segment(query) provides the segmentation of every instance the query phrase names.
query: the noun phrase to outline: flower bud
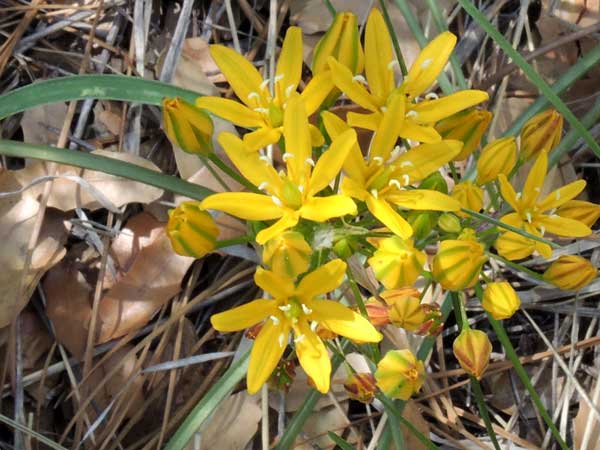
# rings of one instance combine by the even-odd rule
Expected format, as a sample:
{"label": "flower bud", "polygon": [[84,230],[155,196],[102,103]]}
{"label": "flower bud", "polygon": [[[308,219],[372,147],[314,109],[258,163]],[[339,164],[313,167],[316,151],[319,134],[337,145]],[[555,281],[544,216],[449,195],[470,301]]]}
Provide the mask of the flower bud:
{"label": "flower bud", "polygon": [[434,279],[442,285],[446,290],[457,291],[474,286],[478,279],[483,265],[487,259],[484,253],[484,249],[483,245],[474,240],[460,240],[446,240],[441,242],[439,248],[438,252],[433,259],[432,272]]}
{"label": "flower bud", "polygon": [[423,267],[426,261],[426,255],[421,251],[414,248],[412,240],[405,240],[397,236],[394,236],[389,238],[381,239],[377,244],[378,249],[368,261],[374,272],[376,278],[384,285],[386,289],[392,289],[412,285],[423,271]]}
{"label": "flower bud", "polygon": [[444,324],[443,319],[442,313],[439,306],[436,304],[430,304],[422,303],[421,307],[425,315],[425,320],[421,326],[416,332],[416,334],[428,336],[436,336],[440,334],[443,329]]}
{"label": "flower bud", "polygon": [[493,245],[497,250],[498,254],[507,259],[512,261],[526,258],[536,251],[546,258],[549,258],[552,254],[552,250],[550,246],[544,243],[530,239],[519,234],[509,231],[500,234]]}
{"label": "flower bud", "polygon": [[420,299],[418,297],[406,296],[396,296],[393,303],[390,308],[389,316],[392,324],[398,327],[403,328],[408,331],[415,332],[422,326],[426,318],[425,313],[422,308]]}
{"label": "flower bud", "polygon": [[263,263],[272,269],[275,273],[284,274],[290,278],[294,278],[298,275],[307,271],[309,266],[312,250],[310,246],[306,241],[301,233],[293,231],[287,231],[268,241],[264,246],[262,255]]}
{"label": "flower bud", "polygon": [[482,138],[490,123],[492,118],[492,113],[485,110],[472,109],[457,113],[439,122],[435,127],[442,137],[442,139],[449,140],[457,140],[463,142],[463,146],[461,152],[452,159],[459,162],[465,159],[476,150],[480,143]]}
{"label": "flower bud", "polygon": [[488,365],[490,356],[492,350],[492,346],[486,333],[473,329],[467,328],[462,330],[458,337],[455,340],[453,344],[453,353],[463,369],[468,373],[478,379],[480,379]]}
{"label": "flower bud", "polygon": [[208,114],[203,110],[193,105],[178,97],[173,98],[164,98],[162,103],[163,107],[163,121],[166,135],[172,143],[174,145],[189,153],[206,155],[212,152],[212,145],[213,123]]}
{"label": "flower bud", "polygon": [[563,127],[563,118],[555,109],[549,109],[536,115],[527,121],[523,127],[520,134],[520,156],[522,160],[528,160],[536,157],[542,151],[547,153],[556,147],[560,141]]}
{"label": "flower bud", "polygon": [[445,179],[439,171],[435,171],[424,179],[418,186],[419,189],[423,189],[434,190],[448,195],[448,186]]}
{"label": "flower bud", "polygon": [[589,227],[592,227],[596,222],[600,216],[600,205],[585,201],[579,200],[570,200],[562,205],[557,209],[556,214],[562,217],[576,220],[583,223]]}
{"label": "flower bud", "polygon": [[406,287],[402,288],[383,291],[379,296],[384,300],[387,305],[392,306],[396,300],[396,299],[404,296],[408,296],[420,298],[421,292],[420,294],[419,290],[413,287]]}
{"label": "flower bud", "polygon": [[550,267],[544,272],[543,277],[546,281],[554,285],[563,290],[578,290],[586,286],[593,281],[597,274],[597,269],[586,259],[582,257],[574,255],[566,255],[560,257],[550,265]]}
{"label": "flower bud", "polygon": [[350,258],[354,254],[356,246],[352,238],[347,236],[340,239],[335,242],[333,246],[333,250],[340,258],[345,259]]}
{"label": "flower bud", "polygon": [[371,403],[375,396],[377,390],[376,381],[374,375],[370,373],[357,373],[349,376],[347,380],[344,383],[344,387],[349,397],[354,400],[367,404]]}
{"label": "flower bud", "polygon": [[460,220],[457,216],[451,213],[442,213],[438,219],[438,225],[439,229],[447,233],[453,233],[457,234],[461,232],[462,228]]}
{"label": "flower bud", "polygon": [[510,136],[493,141],[484,147],[477,162],[477,184],[481,185],[494,180],[501,174],[508,176],[515,165],[517,158],[517,145],[514,137]]}
{"label": "flower bud", "polygon": [[386,325],[390,323],[390,319],[389,310],[388,306],[378,301],[374,298],[370,298],[365,304],[365,309],[366,309],[369,322],[374,326],[378,328]]}
{"label": "flower bud", "polygon": [[338,12],[335,17],[332,23],[322,38],[319,40],[314,48],[312,67],[313,76],[328,69],[327,59],[331,56],[335,58],[339,63],[349,68],[352,73],[355,74],[362,72],[364,64],[364,56],[359,36],[358,24],[356,15],[351,12]]}
{"label": "flower bud", "polygon": [[424,211],[410,211],[408,215],[407,219],[413,230],[413,238],[417,240],[423,239],[429,236],[435,225],[438,213],[434,212]]}
{"label": "flower bud", "polygon": [[174,251],[180,255],[200,258],[215,249],[216,239],[219,233],[218,227],[209,213],[200,208],[200,202],[192,201],[188,201],[181,204],[176,208],[169,211],[169,218],[166,230]]}
{"label": "flower bud", "polygon": [[[455,185],[451,197],[457,200],[463,208],[469,209],[478,213],[483,208],[484,198],[484,193],[482,189],[470,181],[466,181]],[[468,217],[467,214],[459,211],[455,213],[462,217]]]}
{"label": "flower bud", "polygon": [[515,312],[519,309],[521,303],[518,295],[509,282],[504,281],[502,282],[494,282],[488,283],[484,291],[482,303],[483,309],[489,313],[494,319],[499,320],[507,319],[513,316]]}
{"label": "flower bud", "polygon": [[408,349],[402,350],[394,350],[387,352],[377,365],[377,370],[374,375],[379,389],[387,396],[395,399],[408,400],[412,395],[420,390],[424,381],[425,375],[425,371],[423,363]]}

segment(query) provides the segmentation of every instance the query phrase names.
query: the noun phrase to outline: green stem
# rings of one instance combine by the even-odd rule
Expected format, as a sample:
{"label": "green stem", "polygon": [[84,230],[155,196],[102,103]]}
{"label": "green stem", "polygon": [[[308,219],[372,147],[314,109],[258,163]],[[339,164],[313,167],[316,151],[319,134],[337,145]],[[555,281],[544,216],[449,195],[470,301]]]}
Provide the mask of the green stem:
{"label": "green stem", "polygon": [[255,193],[262,193],[255,186],[231,168],[214,153],[210,153],[207,158],[212,162],[222,171],[240,184],[244,186],[249,190]]}
{"label": "green stem", "polygon": [[406,76],[408,72],[406,65],[399,43],[399,41],[389,14],[385,0],[380,0],[379,2],[382,10],[385,23],[391,36],[394,48],[400,67],[402,75]]}
{"label": "green stem", "polygon": [[215,245],[215,249],[224,248],[235,245],[246,244],[250,242],[254,242],[254,238],[250,236],[243,236],[235,238],[220,240],[216,242],[216,247]]}
{"label": "green stem", "polygon": [[335,17],[337,13],[337,12],[330,0],[323,0],[324,3],[326,7],[332,16]]}
{"label": "green stem", "polygon": [[498,442],[496,434],[493,427],[487,406],[485,402],[484,395],[481,386],[480,382],[474,377],[470,375],[470,380],[473,391],[476,401],[477,405],[489,436],[495,449],[498,450],[502,450]]}
{"label": "green stem", "polygon": [[[493,318],[490,314],[486,312],[489,322],[494,330],[504,349],[508,358],[511,362],[515,371],[524,385],[537,409],[559,445],[564,450],[568,450],[568,447],[561,436],[559,431],[543,404],[541,399],[532,384],[526,371],[522,365],[516,352],[501,323]],[[481,301],[483,298],[483,291],[480,284],[477,284],[475,288],[476,294]]]}
{"label": "green stem", "polygon": [[220,185],[223,189],[224,191],[228,191],[231,189],[230,188],[225,182],[218,172],[212,165],[208,157],[204,155],[196,155],[201,159],[205,166],[215,179]]}
{"label": "green stem", "polygon": [[517,263],[515,263],[499,255],[488,252],[486,252],[486,255],[497,260],[510,267],[518,271],[526,273],[530,276],[540,281],[545,281],[542,276],[538,273]]}

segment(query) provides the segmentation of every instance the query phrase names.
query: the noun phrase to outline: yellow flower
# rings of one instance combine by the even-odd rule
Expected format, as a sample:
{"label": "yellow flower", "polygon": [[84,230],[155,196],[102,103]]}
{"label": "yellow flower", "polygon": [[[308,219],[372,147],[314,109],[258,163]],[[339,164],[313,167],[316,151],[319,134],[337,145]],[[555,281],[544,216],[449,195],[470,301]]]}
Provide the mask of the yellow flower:
{"label": "yellow flower", "polygon": [[394,350],[387,352],[377,365],[377,370],[375,376],[378,386],[383,393],[391,398],[403,400],[408,400],[412,395],[420,390],[423,384],[425,376],[425,371],[423,363],[408,349],[402,350]]}
{"label": "yellow flower", "polygon": [[483,265],[487,259],[484,253],[484,246],[473,239],[459,239],[441,241],[438,252],[433,259],[432,268],[432,272],[434,279],[438,282],[446,289],[453,291],[457,291],[474,286],[478,279]]}
{"label": "yellow flower", "polygon": [[356,134],[353,129],[340,134],[316,163],[312,159],[312,150],[305,107],[301,99],[296,95],[289,100],[284,123],[284,133],[287,151],[282,155],[288,171],[279,173],[256,152],[249,151],[247,146],[233,134],[223,133],[219,136],[218,140],[233,163],[244,177],[266,193],[229,192],[213,194],[202,201],[202,206],[207,209],[216,209],[246,220],[271,220],[278,219],[274,224],[258,233],[256,240],[261,245],[286,230],[295,226],[301,218],[317,222],[323,222],[333,218],[356,213],[356,206],[352,199],[345,195],[315,196],[327,187],[339,172],[349,152],[356,142]]}
{"label": "yellow flower", "polygon": [[462,111],[451,116],[439,122],[435,127],[443,139],[459,140],[464,144],[462,150],[453,160],[459,161],[464,160],[474,152],[478,147],[485,132],[490,124],[492,117],[492,113],[485,110],[472,109],[468,111]]}
{"label": "yellow flower", "polygon": [[315,75],[329,70],[327,63],[328,58],[332,56],[340,63],[349,69],[354,74],[362,72],[364,65],[364,53],[360,42],[357,18],[355,14],[351,12],[338,12],[335,17],[332,23],[324,35],[316,44],[313,51],[312,72]]}
{"label": "yellow flower", "polygon": [[[239,126],[256,130],[244,135],[244,142],[250,150],[256,150],[279,141],[282,133],[284,110],[289,100],[296,91],[301,78],[303,61],[302,56],[302,33],[300,27],[288,27],[273,80],[263,79],[253,64],[230,48],[220,45],[211,45],[210,53],[241,102],[218,97],[199,97],[196,101],[196,106],[202,108]],[[333,86],[328,71],[314,77],[307,85],[302,94],[309,115],[316,111]],[[315,145],[322,145],[322,136],[316,127],[310,125],[311,136]],[[272,80],[274,87],[274,93],[270,94],[269,85]]]}
{"label": "yellow flower", "polygon": [[422,307],[420,299],[418,297],[402,295],[396,295],[390,294],[394,291],[388,291],[388,298],[393,301],[391,306],[389,315],[391,321],[395,326],[400,327],[412,332],[418,332],[426,320],[426,314]]}
{"label": "yellow flower", "polygon": [[494,245],[500,255],[507,259],[512,261],[526,258],[536,251],[543,255],[548,255],[548,250],[547,245],[541,242],[530,239],[511,231],[508,231],[501,234],[497,239]]}
{"label": "yellow flower", "polygon": [[[344,194],[364,202],[371,213],[395,234],[406,240],[414,233],[410,225],[391,205],[395,205],[406,209],[423,210],[455,211],[460,209],[460,204],[446,195],[436,191],[427,189],[405,189],[416,182],[422,180],[453,158],[460,150],[462,144],[457,141],[445,141],[417,146],[398,156],[399,150],[393,150],[397,137],[392,130],[396,119],[396,108],[403,100],[397,95],[391,106],[385,114],[377,133],[374,135],[368,159],[365,161],[357,143],[352,147],[343,167],[347,176],[342,180],[341,189]],[[350,129],[340,118],[329,112],[324,112],[322,116],[324,125],[329,136],[333,139]]]}
{"label": "yellow flower", "polygon": [[556,212],[559,216],[579,221],[590,227],[594,225],[600,216],[600,205],[585,201],[579,200],[570,200],[559,207]]}
{"label": "yellow flower", "polygon": [[170,141],[176,146],[189,153],[206,155],[212,151],[212,145],[213,123],[209,116],[205,112],[191,104],[180,98],[164,98],[162,102],[163,122],[166,134]]}
{"label": "yellow flower", "polygon": [[[451,196],[460,203],[462,207],[473,211],[478,212],[483,208],[484,198],[484,193],[482,189],[470,181],[465,181],[456,185],[453,190]],[[465,213],[461,212],[456,212],[456,214],[464,218],[469,216]]]}
{"label": "yellow flower", "polygon": [[499,174],[509,175],[515,164],[517,159],[517,145],[514,137],[510,136],[493,141],[484,147],[477,162],[477,183],[480,185],[496,179]]}
{"label": "yellow flower", "polygon": [[391,39],[381,12],[372,8],[368,19],[365,31],[365,78],[359,75],[355,76],[349,69],[331,57],[328,61],[334,84],[353,101],[370,112],[366,114],[348,113],[348,121],[351,126],[365,128],[375,131],[383,118],[383,113],[390,108],[390,100],[398,94],[402,100],[394,116],[394,128],[395,136],[426,143],[439,142],[442,136],[434,129],[433,124],[455,113],[487,100],[488,96],[486,92],[475,90],[460,91],[439,100],[435,94],[428,94],[424,101],[418,102],[417,97],[424,93],[437,78],[446,64],[456,42],[456,37],[450,32],[442,33],[423,49],[415,61],[401,85],[397,87],[394,77],[394,67],[397,63],[393,53]]}
{"label": "yellow flower", "polygon": [[195,201],[189,201],[181,204],[176,208],[169,211],[169,218],[166,230],[172,246],[175,252],[181,255],[199,258],[214,250],[219,230],[211,215],[200,207],[200,203]]}
{"label": "yellow flower", "polygon": [[559,143],[562,134],[563,120],[562,116],[555,110],[550,109],[534,116],[526,122],[520,134],[520,153],[521,159],[526,160],[534,158],[541,152],[548,154]]}
{"label": "yellow flower", "polygon": [[482,306],[484,310],[491,314],[494,319],[499,320],[507,319],[513,316],[515,312],[519,309],[521,303],[518,295],[509,282],[504,281],[502,282],[494,282],[488,283],[484,291],[482,303]]}
{"label": "yellow flower", "polygon": [[426,257],[425,253],[414,248],[412,240],[404,240],[397,236],[382,239],[377,242],[377,249],[372,257],[368,259],[368,263],[373,270],[376,278],[384,285],[386,289],[392,289],[404,287],[412,285],[423,271],[423,268],[426,261]]}
{"label": "yellow flower", "polygon": [[[514,189],[509,183],[505,175],[501,174],[498,177],[502,196],[515,211],[502,217],[501,221],[515,227],[520,228],[533,235],[542,236],[547,232],[560,236],[569,237],[583,237],[591,234],[590,228],[583,223],[573,219],[562,217],[556,214],[556,209],[578,195],[585,188],[586,183],[583,179],[570,183],[540,199],[541,190],[543,186],[548,164],[546,152],[541,152],[533,165],[525,183],[522,193],[517,194]],[[551,254],[551,247],[543,243],[536,243],[536,249],[547,259]]]}
{"label": "yellow flower", "polygon": [[276,273],[284,274],[290,278],[294,278],[308,269],[312,252],[310,245],[308,244],[301,233],[293,231],[287,231],[266,242],[263,248],[262,259],[264,264],[271,268]]}
{"label": "yellow flower", "polygon": [[322,295],[335,289],[342,283],[346,269],[346,264],[337,258],[307,274],[297,285],[289,278],[273,272],[258,268],[255,274],[255,282],[262,289],[272,295],[272,299],[261,298],[211,317],[211,323],[215,329],[226,332],[237,331],[250,327],[264,320],[264,324],[253,345],[247,376],[248,392],[253,393],[258,391],[274,370],[287,345],[290,332],[294,335],[293,342],[300,364],[320,392],[325,393],[329,390],[331,370],[331,363],[326,349],[322,341],[315,332],[316,325],[321,325],[339,335],[362,342],[379,342],[382,338],[381,334],[364,318],[347,307],[335,301],[320,299]]}
{"label": "yellow flower", "polygon": [[597,274],[597,269],[586,259],[582,257],[573,255],[567,255],[560,257],[550,265],[550,267],[544,272],[543,276],[545,280],[563,290],[578,290],[586,286],[593,281]]}
{"label": "yellow flower", "polygon": [[487,334],[479,330],[475,330],[467,328],[462,330],[458,337],[455,340],[453,344],[453,352],[461,366],[466,372],[480,380],[488,365],[492,347]]}

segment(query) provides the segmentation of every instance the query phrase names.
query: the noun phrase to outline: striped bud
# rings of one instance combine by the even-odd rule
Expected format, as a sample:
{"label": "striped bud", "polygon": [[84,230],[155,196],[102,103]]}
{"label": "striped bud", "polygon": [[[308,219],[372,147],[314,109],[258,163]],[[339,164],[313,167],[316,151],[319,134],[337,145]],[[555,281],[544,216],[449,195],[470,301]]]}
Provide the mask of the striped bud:
{"label": "striped bud", "polygon": [[203,110],[193,105],[178,97],[174,98],[164,98],[162,103],[163,121],[165,131],[172,144],[189,153],[206,155],[212,152],[212,145],[213,123],[208,114]]}
{"label": "striped bud", "polygon": [[476,150],[480,143],[482,138],[492,119],[492,115],[489,111],[473,109],[473,110],[462,111],[439,122],[435,127],[443,139],[452,140],[458,140],[464,143],[461,152],[452,159],[458,161],[464,160]]}
{"label": "striped bud", "polygon": [[218,227],[209,213],[200,208],[200,202],[193,201],[189,201],[181,204],[176,208],[169,211],[169,218],[167,226],[167,233],[174,251],[181,255],[199,258],[214,250],[219,232]]}
{"label": "striped bud", "polygon": [[566,255],[560,257],[550,265],[550,267],[544,272],[543,277],[546,281],[554,285],[563,290],[578,290],[586,286],[593,281],[597,274],[597,269],[586,259],[582,257],[574,255]]}
{"label": "striped bud", "polygon": [[457,291],[474,286],[478,279],[483,265],[488,258],[484,254],[484,249],[483,245],[474,240],[462,240],[446,240],[441,242],[439,248],[438,252],[433,259],[432,272],[434,279],[442,285],[446,290]]}
{"label": "striped bud", "polygon": [[394,350],[387,352],[377,365],[377,370],[375,374],[377,385],[382,392],[389,397],[402,400],[408,400],[412,395],[420,390],[423,384],[425,376],[425,371],[423,363],[408,349],[402,350]]}
{"label": "striped bud", "polygon": [[541,152],[548,153],[557,146],[560,141],[563,127],[563,118],[555,109],[549,109],[536,115],[526,122],[520,134],[520,157],[523,161],[535,158]]}
{"label": "striped bud", "polygon": [[492,346],[486,333],[478,330],[468,328],[463,330],[455,340],[453,344],[453,352],[461,367],[468,373],[478,379],[480,379],[488,365],[490,356],[492,350]]}
{"label": "striped bud", "polygon": [[482,303],[483,309],[489,313],[494,319],[499,320],[507,319],[513,316],[515,312],[519,309],[521,303],[518,295],[509,282],[504,281],[502,282],[494,282],[488,283],[484,291]]}
{"label": "striped bud", "polygon": [[310,246],[306,241],[301,233],[293,231],[287,231],[268,241],[264,246],[262,255],[263,263],[270,268],[274,272],[280,274],[284,274],[290,278],[294,278],[298,275],[307,271],[309,266],[312,250]]}
{"label": "striped bud", "polygon": [[583,223],[589,227],[592,227],[596,222],[600,216],[600,205],[581,200],[570,200],[562,205],[557,209],[556,214],[562,217],[576,220]]}
{"label": "striped bud", "polygon": [[[470,181],[465,181],[455,185],[455,186],[452,192],[451,197],[458,201],[462,207],[473,211],[478,212],[483,208],[484,198],[484,193],[482,189]],[[468,217],[468,215],[459,211],[455,213],[462,217]]]}
{"label": "striped bud", "polygon": [[477,184],[483,184],[495,180],[500,173],[508,176],[515,165],[517,158],[517,145],[514,137],[510,136],[493,141],[484,147],[477,162]]}
{"label": "striped bud", "polygon": [[368,263],[372,268],[377,279],[382,282],[386,289],[393,289],[412,285],[423,271],[423,267],[426,261],[426,255],[421,251],[414,248],[412,240],[405,240],[397,236],[392,237],[379,240],[377,244],[377,250],[372,257],[368,259]]}
{"label": "striped bud", "polygon": [[389,315],[392,324],[398,327],[403,328],[408,331],[415,332],[421,328],[426,319],[425,313],[422,308],[421,302],[418,297],[406,296],[394,296],[393,305],[391,303]]}

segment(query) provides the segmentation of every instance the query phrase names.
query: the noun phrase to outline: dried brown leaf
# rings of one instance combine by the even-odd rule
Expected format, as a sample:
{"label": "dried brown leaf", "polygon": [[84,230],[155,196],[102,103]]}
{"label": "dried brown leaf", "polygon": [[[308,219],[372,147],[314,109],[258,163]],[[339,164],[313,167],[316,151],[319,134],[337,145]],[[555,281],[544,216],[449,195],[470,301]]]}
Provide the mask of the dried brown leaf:
{"label": "dried brown leaf", "polygon": [[25,142],[32,144],[55,144],[58,139],[58,134],[62,128],[67,110],[66,103],[56,103],[33,108],[25,111],[21,120],[21,126],[23,133]]}

